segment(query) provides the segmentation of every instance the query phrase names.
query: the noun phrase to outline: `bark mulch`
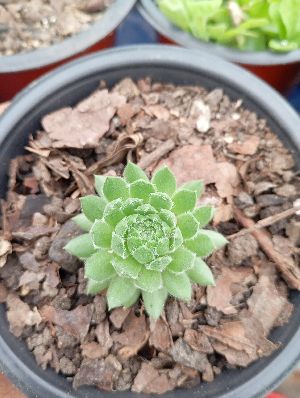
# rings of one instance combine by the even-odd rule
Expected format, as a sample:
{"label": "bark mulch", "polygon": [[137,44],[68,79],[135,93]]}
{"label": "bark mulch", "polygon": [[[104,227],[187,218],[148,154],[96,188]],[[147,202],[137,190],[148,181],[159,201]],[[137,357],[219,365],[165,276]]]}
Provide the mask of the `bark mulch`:
{"label": "bark mulch", "polygon": [[[98,90],[76,106],[60,109],[43,117],[40,131],[29,138],[26,154],[11,160],[7,199],[2,201],[2,227],[0,245],[0,302],[5,303],[10,330],[17,337],[24,340],[40,366],[45,369],[49,366],[68,378],[75,388],[85,385],[93,385],[101,389],[161,394],[178,387],[190,388],[202,382],[212,382],[224,369],[247,366],[262,357],[269,355],[280,346],[268,338],[272,330],[287,323],[293,311],[293,306],[288,300],[290,289],[300,289],[299,251],[300,235],[299,199],[300,183],[299,174],[294,169],[294,158],[271,131],[267,122],[243,106],[242,100],[232,101],[219,89],[208,92],[204,88],[153,83],[147,77],[135,83],[126,78],[109,91],[102,81]],[[65,243],[82,231],[70,219],[80,211],[79,197],[93,192],[93,174],[120,175],[127,160],[137,161],[149,174],[164,162],[176,173],[179,183],[194,179],[204,179],[207,190],[200,202],[213,204],[217,210],[212,227],[226,235],[230,242],[227,247],[211,256],[208,260],[216,279],[216,286],[206,288],[194,286],[192,302],[186,303],[170,298],[160,319],[155,322],[147,318],[141,301],[130,309],[107,310],[105,294],[92,297],[85,294],[86,282],[83,275],[83,264],[63,250]]]}

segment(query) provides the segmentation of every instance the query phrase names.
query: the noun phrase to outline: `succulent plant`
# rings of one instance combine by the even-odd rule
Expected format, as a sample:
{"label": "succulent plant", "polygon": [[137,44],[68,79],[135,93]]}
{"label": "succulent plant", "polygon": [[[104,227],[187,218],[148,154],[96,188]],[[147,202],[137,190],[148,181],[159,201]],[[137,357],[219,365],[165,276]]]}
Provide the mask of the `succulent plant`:
{"label": "succulent plant", "polygon": [[197,200],[203,191],[204,187],[202,181],[191,181],[177,188],[175,177],[168,167],[163,167],[156,171],[150,181],[142,169],[130,162],[124,170],[124,177],[115,177],[95,176],[95,187],[98,195],[91,195],[81,198],[82,213],[73,219],[86,233],[73,239],[66,245],[65,250],[85,261],[85,276],[88,281],[87,292],[94,295],[107,288],[107,298],[109,309],[121,306],[130,307],[142,296],[146,311],[153,318],[159,318],[168,295],[187,301],[191,299],[192,290],[191,282],[206,286],[214,284],[213,274],[202,258],[207,256],[227,243],[226,239],[218,232],[203,229],[211,220],[215,210],[209,206],[196,207]]}

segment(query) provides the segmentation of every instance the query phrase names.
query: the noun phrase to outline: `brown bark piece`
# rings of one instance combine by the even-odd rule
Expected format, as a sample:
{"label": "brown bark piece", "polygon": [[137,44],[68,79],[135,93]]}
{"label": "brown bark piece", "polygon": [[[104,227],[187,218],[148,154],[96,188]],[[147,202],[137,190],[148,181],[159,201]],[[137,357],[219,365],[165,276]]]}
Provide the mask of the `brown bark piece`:
{"label": "brown bark piece", "polygon": [[44,321],[50,322],[61,327],[65,332],[73,336],[79,340],[83,341],[88,332],[89,329],[93,311],[92,306],[90,305],[83,306],[81,305],[70,311],[65,310],[57,309],[51,306],[44,306],[40,312],[42,317]]}
{"label": "brown bark piece", "polygon": [[[256,229],[251,232],[252,234],[257,240],[262,249],[270,259],[275,263],[278,270],[290,288],[300,290],[300,269],[296,266],[294,262],[289,261],[284,255],[276,251],[270,238],[266,230],[262,229]],[[235,208],[234,212],[236,220],[242,225],[246,228],[253,228],[255,224],[254,221],[246,217],[241,210]]]}

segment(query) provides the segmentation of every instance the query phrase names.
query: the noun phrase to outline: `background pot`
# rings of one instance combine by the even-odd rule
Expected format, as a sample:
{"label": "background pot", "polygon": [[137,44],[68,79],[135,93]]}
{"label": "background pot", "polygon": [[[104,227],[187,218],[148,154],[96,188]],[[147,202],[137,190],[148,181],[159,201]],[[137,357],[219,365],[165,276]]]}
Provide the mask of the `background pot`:
{"label": "background pot", "polygon": [[0,56],[0,102],[11,99],[15,94],[31,82],[43,74],[64,63],[80,56],[113,46],[115,39],[115,28],[123,21],[134,5],[137,0],[115,0],[111,6],[105,12],[103,17],[91,25],[89,29],[81,32],[52,46],[10,56]]}
{"label": "background pot", "polygon": [[140,0],[138,8],[143,17],[160,33],[159,38],[161,43],[176,44],[189,48],[198,49],[221,57],[229,61],[237,63],[246,68],[267,82],[281,92],[286,92],[294,83],[298,72],[300,72],[300,49],[289,53],[285,53],[281,54],[268,51],[258,52],[244,52],[227,47],[212,43],[201,41],[195,38],[190,34],[178,28],[169,21],[161,12],[157,6],[155,0]]}
{"label": "background pot", "polygon": [[[0,121],[0,195],[4,198],[6,191],[7,175],[10,159],[23,153],[29,135],[40,128],[40,120],[45,114],[65,106],[73,105],[87,96],[98,87],[100,79],[106,81],[109,87],[121,79],[129,76],[134,79],[149,76],[156,81],[184,84],[201,85],[209,89],[220,87],[234,100],[242,98],[245,105],[267,120],[270,126],[293,152],[298,166],[300,166],[300,137],[298,133],[299,117],[275,91],[246,71],[234,65],[205,53],[192,51],[172,46],[137,46],[108,51],[81,59],[57,70],[45,77],[16,97],[12,105],[4,114]],[[271,390],[282,380],[292,368],[300,356],[300,293],[293,292],[290,297],[295,306],[295,310],[288,325],[275,330],[271,336],[273,340],[282,342],[282,348],[269,357],[260,360],[245,369],[225,371],[212,383],[204,383],[192,390],[179,390],[165,394],[164,398],[184,398],[194,396],[205,398],[249,398],[259,397]],[[137,395],[129,392],[118,392],[114,393],[100,392],[92,388],[81,389],[75,392],[65,378],[56,374],[51,370],[43,371],[36,363],[32,355],[25,346],[24,342],[19,341],[9,332],[4,309],[1,305],[0,310],[0,360],[3,371],[31,398],[41,397],[54,398],[129,398]]]}

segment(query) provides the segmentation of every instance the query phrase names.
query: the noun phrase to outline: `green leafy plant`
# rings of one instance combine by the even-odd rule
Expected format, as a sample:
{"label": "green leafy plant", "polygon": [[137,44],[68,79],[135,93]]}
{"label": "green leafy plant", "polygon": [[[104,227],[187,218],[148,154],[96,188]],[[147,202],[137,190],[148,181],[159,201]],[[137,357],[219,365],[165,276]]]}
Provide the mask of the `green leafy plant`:
{"label": "green leafy plant", "polygon": [[212,41],[246,51],[260,51],[269,49],[278,52],[286,52],[295,50],[300,47],[300,0],[156,0],[160,9],[169,20],[177,26],[193,35],[197,38],[206,41]]}
{"label": "green leafy plant", "polygon": [[65,250],[85,261],[85,276],[88,280],[88,294],[96,294],[106,288],[109,309],[121,306],[130,307],[142,296],[146,310],[151,317],[159,318],[169,294],[183,300],[191,300],[191,282],[206,286],[214,284],[213,274],[202,258],[207,256],[227,243],[226,239],[218,232],[202,229],[211,221],[215,210],[210,206],[196,207],[196,203],[204,188],[202,181],[191,181],[177,188],[175,177],[167,167],[163,167],[156,172],[150,182],[142,169],[132,163],[128,163],[124,171],[124,177],[113,177],[95,176],[95,187],[98,195],[91,195],[81,198],[82,213],[73,219],[86,233],[73,239],[66,245]]}

